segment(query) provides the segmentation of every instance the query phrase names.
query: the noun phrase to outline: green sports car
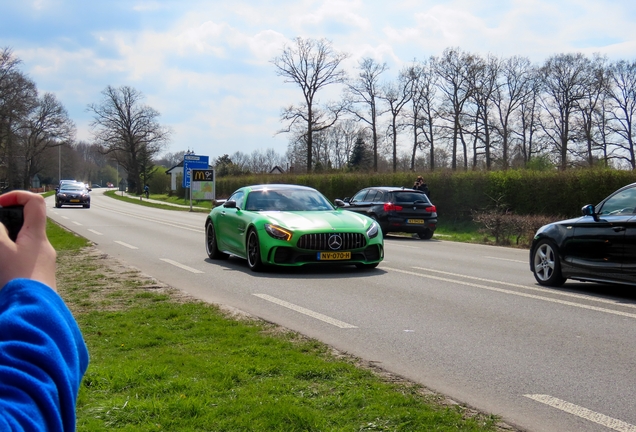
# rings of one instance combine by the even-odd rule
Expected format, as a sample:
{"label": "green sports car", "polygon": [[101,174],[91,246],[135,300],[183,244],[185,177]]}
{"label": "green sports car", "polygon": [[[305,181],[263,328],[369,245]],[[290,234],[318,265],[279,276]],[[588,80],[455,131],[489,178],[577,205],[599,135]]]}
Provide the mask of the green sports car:
{"label": "green sports car", "polygon": [[223,204],[212,209],[205,222],[206,250],[210,259],[224,259],[231,255],[246,259],[251,270],[258,271],[267,265],[290,266],[299,266],[307,264],[348,264],[367,269],[374,268],[382,261],[384,254],[382,233],[375,221],[366,216],[335,207],[324,195],[312,188],[298,185],[270,184],[243,187],[234,192]]}

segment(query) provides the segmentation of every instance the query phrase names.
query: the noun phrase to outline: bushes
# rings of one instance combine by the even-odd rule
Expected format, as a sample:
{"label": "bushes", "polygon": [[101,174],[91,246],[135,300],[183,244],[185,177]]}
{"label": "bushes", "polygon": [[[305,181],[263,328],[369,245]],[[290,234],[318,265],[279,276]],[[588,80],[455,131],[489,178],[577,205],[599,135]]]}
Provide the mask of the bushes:
{"label": "bushes", "polygon": [[[514,245],[520,247],[529,247],[537,230],[542,226],[560,219],[562,217],[552,217],[541,215],[518,215],[507,211],[503,212],[495,210],[489,210],[485,211],[475,211],[473,214],[473,221],[481,226],[480,232],[487,236],[493,237],[496,245]],[[485,242],[489,242],[487,237]]]}

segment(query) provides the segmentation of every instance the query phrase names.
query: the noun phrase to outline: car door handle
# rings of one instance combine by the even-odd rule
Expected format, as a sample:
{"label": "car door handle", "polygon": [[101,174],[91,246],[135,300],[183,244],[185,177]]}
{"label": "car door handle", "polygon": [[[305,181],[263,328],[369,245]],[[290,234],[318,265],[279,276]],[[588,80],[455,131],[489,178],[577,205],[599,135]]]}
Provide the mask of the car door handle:
{"label": "car door handle", "polygon": [[612,228],[615,232],[619,232],[627,230],[626,229],[626,227],[622,226],[617,226]]}

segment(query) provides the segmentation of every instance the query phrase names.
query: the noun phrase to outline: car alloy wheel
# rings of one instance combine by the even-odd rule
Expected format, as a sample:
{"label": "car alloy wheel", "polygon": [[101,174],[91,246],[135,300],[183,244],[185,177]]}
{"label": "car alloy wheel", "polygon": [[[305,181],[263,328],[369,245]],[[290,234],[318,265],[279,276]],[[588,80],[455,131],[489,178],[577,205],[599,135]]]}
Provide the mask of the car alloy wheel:
{"label": "car alloy wheel", "polygon": [[424,230],[426,231],[418,232],[418,237],[421,239],[428,240],[432,238],[434,233],[432,230],[428,229]]}
{"label": "car alloy wheel", "polygon": [[559,258],[556,247],[553,242],[546,240],[541,240],[534,249],[532,264],[533,262],[533,267],[532,267],[535,278],[540,285],[551,286],[562,286],[566,279],[562,276]]}
{"label": "car alloy wheel", "polygon": [[249,230],[247,241],[247,259],[249,267],[253,271],[258,271],[262,270],[263,265],[261,260],[259,239],[256,232],[253,228]]}

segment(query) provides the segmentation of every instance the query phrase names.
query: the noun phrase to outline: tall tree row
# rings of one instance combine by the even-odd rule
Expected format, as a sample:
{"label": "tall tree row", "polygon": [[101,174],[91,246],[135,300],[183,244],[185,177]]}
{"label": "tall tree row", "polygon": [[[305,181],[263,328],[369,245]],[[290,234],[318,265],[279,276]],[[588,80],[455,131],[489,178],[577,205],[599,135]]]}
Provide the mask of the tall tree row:
{"label": "tall tree row", "polygon": [[[297,38],[295,48],[285,47],[283,55],[273,61],[280,74],[303,89],[304,104],[284,109],[282,118],[290,126],[284,131],[292,133],[288,155],[292,164],[311,170],[326,167],[349,167],[354,146],[348,146],[347,162],[343,163],[341,141],[326,138],[337,135],[341,124],[355,122],[353,137],[364,137],[363,143],[374,158],[371,169],[397,169],[407,157],[410,170],[446,168],[457,169],[502,169],[551,165],[563,170],[573,167],[602,165],[634,169],[636,165],[633,122],[636,111],[636,62],[624,60],[611,62],[599,55],[588,57],[580,53],[555,54],[538,65],[521,56],[499,58],[492,55],[482,56],[453,47],[436,56],[405,66],[390,79],[388,65],[368,57],[360,59],[348,78],[339,67],[346,55],[337,53],[328,42]],[[319,123],[315,118],[317,110],[323,115],[328,111],[315,108],[316,92],[328,84],[342,84],[342,100],[331,104],[344,109]],[[321,65],[314,58],[331,58],[330,68],[321,70],[323,80],[312,78]],[[307,124],[302,128],[293,128],[300,118]],[[306,150],[304,158],[297,152],[300,145]],[[338,146],[339,151],[331,150],[330,145]]]}

